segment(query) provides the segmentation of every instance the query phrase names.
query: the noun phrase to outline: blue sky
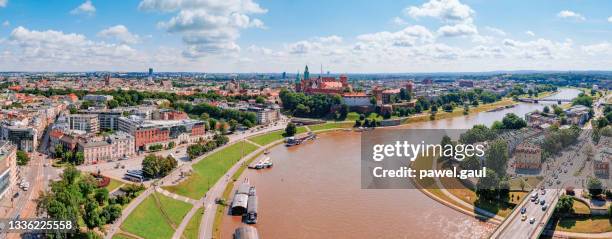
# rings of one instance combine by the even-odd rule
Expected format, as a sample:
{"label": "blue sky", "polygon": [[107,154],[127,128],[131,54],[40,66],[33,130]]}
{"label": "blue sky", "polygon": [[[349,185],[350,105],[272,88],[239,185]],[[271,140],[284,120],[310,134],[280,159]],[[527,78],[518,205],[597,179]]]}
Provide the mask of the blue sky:
{"label": "blue sky", "polygon": [[326,71],[339,72],[435,72],[511,70],[609,70],[612,65],[612,1],[558,0],[525,1],[445,0],[392,1],[352,0],[294,0],[290,1],[264,0],[52,0],[45,1],[24,0],[0,0],[0,71],[88,71],[101,70],[124,71],[144,71],[150,67],[160,71],[238,72],[295,72],[306,64],[317,66],[322,64]]}

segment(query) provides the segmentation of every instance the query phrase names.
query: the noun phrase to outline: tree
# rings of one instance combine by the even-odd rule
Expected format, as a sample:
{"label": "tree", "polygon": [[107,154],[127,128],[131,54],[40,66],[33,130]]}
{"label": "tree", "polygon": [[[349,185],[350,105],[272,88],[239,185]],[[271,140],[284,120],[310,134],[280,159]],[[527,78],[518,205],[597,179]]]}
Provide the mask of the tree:
{"label": "tree", "polygon": [[508,158],[509,158],[508,153],[508,146],[506,141],[502,139],[499,139],[492,142],[489,147],[486,151],[485,156],[485,165],[489,168],[493,169],[496,173],[498,175],[502,176],[506,175],[506,169]]}
{"label": "tree", "polygon": [[603,185],[601,181],[597,178],[593,177],[589,177],[588,181],[587,182],[587,188],[589,192],[592,196],[597,196],[603,193]]}
{"label": "tree", "polygon": [[170,141],[167,146],[168,149],[173,149],[175,146],[175,142],[174,141]]}
{"label": "tree", "polygon": [[494,199],[497,195],[497,191],[499,184],[499,179],[496,173],[496,172],[491,169],[487,168],[486,177],[482,177],[478,179],[478,181],[476,185],[476,193],[480,199],[491,200],[489,199]]}
{"label": "tree", "polygon": [[81,104],[80,108],[83,109],[87,109],[93,106],[95,104],[91,101],[86,101],[88,100],[84,101]]}
{"label": "tree", "polygon": [[549,107],[547,106],[546,105],[543,109],[544,114],[545,113],[549,113],[550,111]]}
{"label": "tree", "polygon": [[70,115],[71,114],[76,114],[78,113],[78,109],[73,105],[72,104],[69,108]]}
{"label": "tree", "polygon": [[572,100],[572,105],[581,105],[589,107],[591,107],[593,102],[593,98],[589,96],[582,94],[581,95],[577,97]]}
{"label": "tree", "polygon": [[481,169],[481,163],[479,158],[475,156],[471,156],[473,157],[468,157],[462,161],[461,160],[460,164],[463,169],[470,170],[474,170]]}
{"label": "tree", "polygon": [[89,198],[86,202],[85,207],[85,212],[83,215],[83,219],[86,225],[89,229],[92,229],[103,225],[103,223],[100,217],[100,210],[97,202],[94,201],[90,199]]}
{"label": "tree", "polygon": [[257,96],[256,99],[255,98],[257,104],[261,104],[265,103],[265,98],[262,96]]}
{"label": "tree", "polygon": [[96,190],[95,191],[94,198],[95,198],[97,202],[101,205],[105,204],[108,201],[109,197],[109,193],[108,189],[104,188],[100,188]]}
{"label": "tree", "polygon": [[17,162],[17,164],[22,166],[27,164],[28,163],[30,159],[26,152],[22,151],[23,150],[18,150],[16,154]]}
{"label": "tree", "polygon": [[573,212],[573,208],[574,198],[570,196],[566,195],[561,195],[555,207],[555,212],[564,214]]}
{"label": "tree", "polygon": [[64,149],[63,145],[59,144],[56,144],[55,147],[54,152],[55,152],[54,154],[56,158],[63,158],[63,155]]}
{"label": "tree", "polygon": [[294,136],[297,132],[297,128],[295,124],[294,123],[290,123],[286,126],[285,131],[285,137],[290,137]]}
{"label": "tree", "polygon": [[75,154],[74,164],[76,165],[80,165],[84,163],[84,153],[81,151],[80,151]]}
{"label": "tree", "polygon": [[111,101],[110,99],[107,103],[107,107],[110,109],[113,109],[119,106],[119,104],[117,100],[113,99]]}
{"label": "tree", "polygon": [[527,126],[527,125],[526,121],[516,115],[517,114],[511,113],[507,113],[502,120],[502,122],[504,126],[505,129],[520,129]]}
{"label": "tree", "polygon": [[170,172],[176,167],[178,163],[175,159],[170,156],[165,157],[159,156],[152,154],[148,154],[144,159],[142,163],[142,170],[145,177],[150,178],[154,178],[166,176]]}

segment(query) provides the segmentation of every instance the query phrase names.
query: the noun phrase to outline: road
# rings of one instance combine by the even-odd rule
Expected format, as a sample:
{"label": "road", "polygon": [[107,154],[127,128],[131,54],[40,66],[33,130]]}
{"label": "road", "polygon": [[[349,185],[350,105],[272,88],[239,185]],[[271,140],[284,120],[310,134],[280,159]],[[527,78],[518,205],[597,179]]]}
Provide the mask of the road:
{"label": "road", "polygon": [[[516,207],[510,215],[498,228],[493,234],[491,238],[537,238],[544,229],[553,211],[557,201],[563,190],[567,186],[578,186],[579,178],[573,174],[580,170],[587,159],[585,151],[590,143],[590,132],[583,131],[576,146],[571,146],[563,152],[551,162],[552,168],[544,178],[540,185],[529,194],[537,193],[540,199],[544,199],[547,206],[546,210],[543,210],[541,205],[531,201],[528,197],[524,197],[522,202]],[[526,208],[526,220],[522,221],[520,210],[522,208]],[[533,224],[528,221],[532,218],[535,220]],[[543,190],[539,187],[548,187]],[[544,196],[540,193],[545,190]]]}

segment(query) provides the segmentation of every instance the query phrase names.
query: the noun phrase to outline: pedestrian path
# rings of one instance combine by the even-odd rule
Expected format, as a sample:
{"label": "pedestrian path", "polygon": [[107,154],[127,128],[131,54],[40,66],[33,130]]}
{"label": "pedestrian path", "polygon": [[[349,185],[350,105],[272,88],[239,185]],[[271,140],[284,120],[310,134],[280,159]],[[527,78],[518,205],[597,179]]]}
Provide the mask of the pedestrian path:
{"label": "pedestrian path", "polygon": [[183,201],[192,204],[197,204],[198,201],[184,196],[172,193],[160,187],[156,187],[156,191],[164,195],[174,199],[177,200]]}

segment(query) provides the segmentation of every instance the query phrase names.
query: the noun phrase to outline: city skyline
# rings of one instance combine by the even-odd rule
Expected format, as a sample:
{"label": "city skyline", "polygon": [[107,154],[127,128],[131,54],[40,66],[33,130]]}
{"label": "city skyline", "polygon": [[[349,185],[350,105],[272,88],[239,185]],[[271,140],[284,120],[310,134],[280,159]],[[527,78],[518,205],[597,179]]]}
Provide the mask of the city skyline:
{"label": "city skyline", "polygon": [[38,3],[34,1],[0,0],[0,71],[145,71],[150,67],[157,71],[220,72],[296,72],[308,64],[316,73],[321,64],[326,72],[344,73],[476,72],[526,70],[609,70],[612,59],[612,23],[611,2],[599,1],[543,1],[533,2],[498,1],[494,2],[446,0],[377,2],[365,1],[352,1],[348,4],[342,1],[293,1],[289,2],[244,0],[227,1],[197,0],[162,0],[122,1],[120,5],[109,1],[83,0]]}

